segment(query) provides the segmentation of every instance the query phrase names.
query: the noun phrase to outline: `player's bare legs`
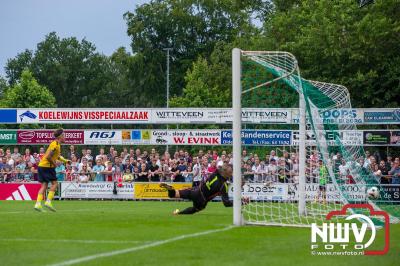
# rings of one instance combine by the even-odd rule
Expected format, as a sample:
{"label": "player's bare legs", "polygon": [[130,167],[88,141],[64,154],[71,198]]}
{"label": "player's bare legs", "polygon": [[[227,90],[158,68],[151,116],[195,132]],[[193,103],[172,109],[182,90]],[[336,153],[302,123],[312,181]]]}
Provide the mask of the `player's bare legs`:
{"label": "player's bare legs", "polygon": [[56,211],[56,210],[53,206],[51,201],[53,200],[55,192],[57,189],[57,182],[56,180],[52,180],[51,182],[51,186],[48,194],[47,199],[45,203],[45,207],[52,211]]}

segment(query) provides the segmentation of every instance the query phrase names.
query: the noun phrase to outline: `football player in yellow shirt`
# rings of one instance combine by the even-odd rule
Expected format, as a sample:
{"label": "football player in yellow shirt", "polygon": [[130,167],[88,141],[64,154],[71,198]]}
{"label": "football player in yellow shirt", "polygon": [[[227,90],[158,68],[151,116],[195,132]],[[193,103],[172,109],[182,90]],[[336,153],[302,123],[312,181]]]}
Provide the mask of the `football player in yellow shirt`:
{"label": "football player in yellow shirt", "polygon": [[55,140],[51,142],[47,149],[45,154],[40,161],[38,167],[38,177],[41,187],[38,194],[37,201],[34,207],[34,209],[41,212],[43,210],[41,202],[43,202],[44,194],[48,187],[48,183],[51,183],[50,189],[47,196],[47,199],[44,205],[51,211],[56,211],[51,202],[54,197],[55,192],[57,188],[57,180],[55,168],[56,166],[56,160],[66,163],[70,162],[69,160],[65,159],[61,156],[61,143],[65,142],[63,131],[63,129],[58,129],[53,132]]}

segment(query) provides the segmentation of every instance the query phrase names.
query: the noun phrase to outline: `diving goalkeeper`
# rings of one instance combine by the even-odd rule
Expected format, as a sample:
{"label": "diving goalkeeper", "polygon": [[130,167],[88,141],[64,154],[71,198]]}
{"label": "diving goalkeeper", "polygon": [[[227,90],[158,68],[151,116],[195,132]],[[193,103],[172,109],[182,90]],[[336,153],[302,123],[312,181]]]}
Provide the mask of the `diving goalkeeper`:
{"label": "diving goalkeeper", "polygon": [[176,190],[171,186],[165,183],[161,183],[160,187],[168,189],[168,196],[171,198],[177,198],[188,199],[193,202],[193,207],[189,207],[181,211],[177,210],[174,211],[173,214],[193,214],[202,210],[206,207],[207,203],[217,196],[221,196],[223,203],[225,207],[229,207],[233,206],[233,202],[229,200],[228,193],[228,185],[227,183],[228,179],[232,177],[232,165],[225,164],[209,176],[206,180],[201,182],[199,186],[182,190]]}

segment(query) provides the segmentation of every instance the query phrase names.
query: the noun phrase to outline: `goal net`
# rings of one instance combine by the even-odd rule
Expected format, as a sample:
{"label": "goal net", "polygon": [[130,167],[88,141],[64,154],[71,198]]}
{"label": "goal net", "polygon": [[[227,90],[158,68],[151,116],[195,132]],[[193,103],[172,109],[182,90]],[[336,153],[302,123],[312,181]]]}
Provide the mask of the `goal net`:
{"label": "goal net", "polygon": [[[234,49],[232,54],[233,66],[233,109],[234,113],[233,134],[234,177],[241,175],[245,182],[242,188],[242,195],[236,188],[240,187],[239,180],[234,178],[234,224],[248,224],[298,226],[310,226],[312,222],[319,224],[326,221],[326,216],[330,211],[341,210],[345,204],[368,203],[376,210],[383,210],[389,213],[391,222],[399,222],[400,208],[391,199],[390,190],[380,185],[379,177],[375,176],[368,168],[363,147],[357,136],[348,90],[344,86],[316,81],[306,80],[301,77],[296,58],[292,54],[285,52],[245,51]],[[255,124],[248,120],[242,121],[241,108],[269,108],[267,110],[278,110],[273,114],[278,117],[290,111],[291,117],[285,116],[285,121],[277,119]],[[275,140],[243,142],[242,136],[272,136]],[[340,112],[343,121],[324,119],[324,113]],[[377,187],[377,196],[369,196],[367,192],[372,187]],[[245,205],[241,205],[240,198],[247,197],[251,200]],[[364,210],[353,208],[352,213],[366,212]],[[373,220],[377,224],[383,224],[378,218]]]}

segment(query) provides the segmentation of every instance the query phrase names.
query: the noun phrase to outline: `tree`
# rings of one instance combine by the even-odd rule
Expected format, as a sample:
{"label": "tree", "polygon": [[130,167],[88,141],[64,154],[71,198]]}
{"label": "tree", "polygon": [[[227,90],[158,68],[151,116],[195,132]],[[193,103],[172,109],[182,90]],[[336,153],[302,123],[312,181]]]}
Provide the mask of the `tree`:
{"label": "tree", "polygon": [[187,71],[199,56],[208,60],[218,42],[232,42],[238,35],[249,36],[258,31],[251,21],[252,16],[265,17],[270,9],[269,1],[254,0],[238,1],[225,0],[216,2],[208,0],[199,1],[195,0],[186,1],[170,0],[153,0],[136,8],[133,13],[128,12],[124,16],[128,26],[128,34],[132,40],[132,50],[139,63],[145,67],[141,69],[134,68],[138,72],[130,75],[142,75],[143,93],[152,95],[154,100],[153,105],[165,105],[165,90],[166,54],[162,49],[167,48],[173,48],[171,55],[171,94],[180,95],[185,83],[184,77]]}
{"label": "tree", "polygon": [[51,92],[44,86],[40,85],[33,76],[32,73],[27,70],[24,70],[21,75],[20,81],[9,88],[5,92],[3,96],[0,101],[0,107],[5,108],[37,108],[56,107],[55,99]]}
{"label": "tree", "polygon": [[[28,51],[18,54],[16,58],[8,60],[6,67],[6,74],[10,84],[15,84],[19,79],[21,74],[24,69],[29,69],[40,84],[46,86],[54,95],[59,107],[93,107],[98,106],[96,94],[101,94],[100,91],[110,88],[108,84],[114,80],[112,69],[112,65],[108,57],[95,52],[95,46],[86,40],[78,41],[75,37],[61,39],[53,32],[46,36],[45,40],[39,43],[35,52]],[[114,100],[114,105],[118,102]]]}
{"label": "tree", "polygon": [[354,106],[361,107],[393,107],[398,106],[398,96],[400,92],[400,84],[399,80],[400,72],[400,20],[398,14],[400,14],[400,6],[397,0],[378,1],[373,5],[360,9],[354,1],[350,0],[331,1],[327,0],[316,1],[305,0],[277,11],[264,25],[264,36],[259,39],[255,47],[264,50],[282,50],[292,52],[298,59],[302,74],[305,78],[341,84],[349,88]]}
{"label": "tree", "polygon": [[230,68],[231,61],[230,57],[231,47],[232,46],[220,41],[216,46],[214,51],[210,57],[209,61],[201,56],[193,64],[191,69],[187,71],[185,78],[186,84],[182,96],[172,98],[169,104],[173,107],[231,107],[231,66]]}
{"label": "tree", "polygon": [[1,76],[0,77],[0,99],[2,98],[3,94],[6,90],[8,87],[7,80],[5,79]]}

